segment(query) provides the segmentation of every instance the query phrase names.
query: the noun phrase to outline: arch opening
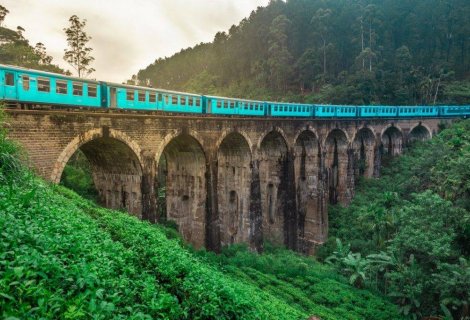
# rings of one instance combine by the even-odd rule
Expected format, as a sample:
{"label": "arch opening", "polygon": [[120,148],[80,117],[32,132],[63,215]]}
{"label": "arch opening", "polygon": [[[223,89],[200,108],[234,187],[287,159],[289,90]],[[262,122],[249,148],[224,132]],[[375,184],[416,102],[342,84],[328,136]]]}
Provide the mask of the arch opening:
{"label": "arch opening", "polygon": [[354,173],[356,180],[362,176],[369,178],[373,176],[374,172],[374,160],[375,140],[374,135],[371,129],[367,128],[361,128],[356,134],[355,138],[353,142],[354,160]]}
{"label": "arch opening", "polygon": [[134,215],[141,217],[142,211],[141,187],[142,175],[142,168],[139,159],[133,150],[125,143],[117,139],[108,137],[98,137],[81,145],[69,159],[61,176],[61,183],[67,186],[74,182],[78,184],[74,187],[82,188],[86,184],[89,191],[91,187],[90,182],[92,181],[96,191],[94,195],[98,203],[108,208],[115,209],[123,209]]}
{"label": "arch opening", "polygon": [[298,216],[298,250],[307,254],[312,248],[315,242],[323,241],[323,234],[326,221],[324,214],[324,198],[321,174],[321,150],[318,138],[312,131],[304,131],[298,137],[294,146],[294,152],[295,158],[294,163],[296,182],[296,192]]}
{"label": "arch opening", "polygon": [[418,125],[412,129],[408,136],[408,144],[411,144],[417,141],[425,141],[431,139],[431,134],[428,129],[424,126],[420,124]]}
{"label": "arch opening", "polygon": [[391,126],[384,131],[381,138],[381,153],[386,156],[391,157],[398,155],[402,153],[403,143],[403,136],[401,131],[395,126]]}
{"label": "arch opening", "polygon": [[325,165],[327,176],[329,195],[329,203],[334,204],[338,203],[347,204],[351,197],[347,188],[348,168],[349,159],[348,154],[348,141],[345,133],[339,129],[335,129],[330,132],[326,140],[325,147]]}
{"label": "arch opening", "polygon": [[220,237],[221,245],[227,245],[235,243],[244,242],[248,243],[250,234],[250,218],[249,214],[251,175],[251,152],[247,141],[240,133],[230,133],[224,139],[220,145],[217,155],[217,188],[218,212],[220,223]]}
{"label": "arch opening", "polygon": [[288,187],[288,150],[286,142],[280,133],[273,131],[265,136],[261,143],[259,153],[259,171],[260,177],[261,199],[262,231],[264,239],[279,244],[285,244],[285,218]]}
{"label": "arch opening", "polygon": [[157,187],[160,219],[173,221],[177,224],[179,232],[181,233],[184,240],[191,243],[197,247],[201,247],[205,244],[206,222],[206,199],[207,195],[206,176],[206,158],[203,149],[197,140],[188,134],[182,134],[172,139],[165,147],[158,162],[157,177],[158,189]]}

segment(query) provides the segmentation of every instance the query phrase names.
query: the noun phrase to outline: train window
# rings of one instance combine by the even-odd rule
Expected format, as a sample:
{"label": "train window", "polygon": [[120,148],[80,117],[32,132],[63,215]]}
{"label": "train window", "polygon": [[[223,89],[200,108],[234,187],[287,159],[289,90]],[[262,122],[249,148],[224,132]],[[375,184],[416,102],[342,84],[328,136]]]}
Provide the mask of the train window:
{"label": "train window", "polygon": [[14,86],[15,85],[14,81],[14,77],[13,73],[9,72],[6,72],[5,75],[5,84],[10,86]]}
{"label": "train window", "polygon": [[39,77],[38,80],[38,91],[45,92],[50,92],[50,79],[46,78],[43,78]]}
{"label": "train window", "polygon": [[146,96],[145,92],[139,91],[138,92],[138,101],[141,102],[145,102],[146,100]]}
{"label": "train window", "polygon": [[172,99],[171,101],[172,105],[177,105],[178,103],[178,96],[174,95],[172,95]]}
{"label": "train window", "polygon": [[25,91],[29,91],[30,87],[30,81],[29,76],[25,75],[22,76],[23,84],[23,90]]}
{"label": "train window", "polygon": [[155,93],[149,93],[149,102],[151,103],[155,103],[157,99],[157,94]]}
{"label": "train window", "polygon": [[250,111],[251,110],[253,110],[253,105],[251,103],[249,106]]}
{"label": "train window", "polygon": [[56,93],[59,94],[67,94],[67,82],[62,80],[56,80]]}
{"label": "train window", "polygon": [[97,97],[97,86],[95,85],[88,84],[88,97]]}
{"label": "train window", "polygon": [[201,99],[197,98],[195,98],[195,106],[200,107],[201,103]]}
{"label": "train window", "polygon": [[129,101],[133,101],[134,99],[134,94],[135,94],[134,90],[127,89],[126,92],[126,99]]}
{"label": "train window", "polygon": [[72,86],[73,90],[73,95],[79,96],[83,95],[83,84],[81,83],[73,82]]}
{"label": "train window", "polygon": [[162,95],[162,100],[166,106],[167,105],[169,104],[169,99],[168,95]]}
{"label": "train window", "polygon": [[219,100],[217,100],[216,104],[216,108],[221,108],[222,106],[222,102]]}

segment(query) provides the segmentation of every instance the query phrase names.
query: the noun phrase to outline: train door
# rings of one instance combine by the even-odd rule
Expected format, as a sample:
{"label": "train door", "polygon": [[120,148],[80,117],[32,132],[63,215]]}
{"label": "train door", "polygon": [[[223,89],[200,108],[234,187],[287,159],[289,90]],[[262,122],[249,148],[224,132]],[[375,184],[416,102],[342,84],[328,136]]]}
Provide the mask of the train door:
{"label": "train door", "polygon": [[2,97],[6,100],[17,100],[17,76],[16,72],[10,71],[5,71],[2,75],[3,93]]}
{"label": "train door", "polygon": [[116,108],[117,106],[117,94],[116,90],[118,90],[114,87],[110,87],[110,108]]}

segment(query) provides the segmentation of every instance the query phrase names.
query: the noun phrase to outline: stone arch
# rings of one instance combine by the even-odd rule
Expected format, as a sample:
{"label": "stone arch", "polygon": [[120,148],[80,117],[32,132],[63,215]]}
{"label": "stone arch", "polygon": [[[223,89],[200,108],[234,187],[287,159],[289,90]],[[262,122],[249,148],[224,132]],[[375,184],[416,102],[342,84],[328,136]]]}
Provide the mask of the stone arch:
{"label": "stone arch", "polygon": [[91,130],[73,139],[67,146],[58,158],[51,180],[58,183],[66,164],[75,152],[79,149],[83,152],[90,163],[92,170],[93,180],[99,195],[99,200],[104,206],[114,209],[119,209],[123,208],[137,216],[141,217],[142,211],[142,202],[141,185],[143,169],[140,147],[131,138],[123,133],[116,130],[105,128]]}
{"label": "stone arch", "polygon": [[382,130],[381,137],[381,154],[390,156],[394,156],[398,155],[402,153],[403,143],[403,134],[402,129],[394,125],[390,125]]}
{"label": "stone arch", "polygon": [[409,132],[407,142],[412,143],[416,141],[423,141],[428,140],[432,138],[432,132],[429,127],[425,124],[420,123],[416,124]]}
{"label": "stone arch", "polygon": [[259,152],[259,173],[260,179],[262,231],[264,239],[279,244],[285,243],[285,234],[284,230],[286,207],[288,188],[288,148],[287,141],[279,130],[273,130],[264,136],[260,143]]}
{"label": "stone arch", "polygon": [[273,133],[277,133],[282,138],[287,149],[289,149],[288,139],[286,134],[285,133],[281,128],[277,127],[272,127],[274,128],[270,131],[262,135],[261,136],[257,143],[257,150],[260,150],[262,143],[266,138],[267,136]]}
{"label": "stone arch", "polygon": [[296,136],[294,147],[294,162],[296,194],[298,217],[298,247],[299,251],[306,253],[310,252],[316,243],[323,241],[324,236],[323,232],[327,223],[325,198],[321,170],[321,149],[318,137],[313,131],[308,130],[304,130]]}
{"label": "stone arch", "polygon": [[177,223],[179,230],[182,235],[184,240],[189,242],[198,247],[205,245],[206,223],[206,217],[207,183],[206,179],[207,165],[206,155],[200,142],[193,135],[182,133],[175,136],[171,134],[160,154],[158,161],[158,181],[163,182],[165,189],[165,199],[164,204],[166,208],[166,218]]}
{"label": "stone arch", "polygon": [[318,140],[319,144],[321,140],[319,135],[316,129],[309,125],[305,128],[305,127],[298,130],[296,132],[294,136],[294,143],[297,143],[298,140],[300,135],[304,135],[308,132],[310,132]]}
{"label": "stone arch", "polygon": [[[51,182],[55,183],[59,183],[65,166],[74,153],[83,145],[88,142],[95,139],[100,138],[105,136],[103,133],[103,128],[99,128],[97,129],[93,129],[81,134],[73,139],[64,149],[59,156],[54,166],[51,176]],[[134,153],[138,159],[141,167],[143,163],[141,154],[141,150],[138,144],[134,141],[126,134],[116,130],[112,129],[108,129],[106,135],[107,137],[115,139],[122,142],[128,146]]]}
{"label": "stone arch", "polygon": [[230,129],[225,129],[222,133],[216,143],[216,150],[219,150],[221,145],[227,137],[227,136],[235,134],[242,136],[249,148],[251,154],[253,151],[254,146],[252,141],[248,134],[242,131],[234,130],[236,131],[234,131]]}
{"label": "stone arch", "polygon": [[350,164],[348,144],[349,139],[348,138],[347,133],[340,129],[332,129],[325,140],[324,148],[325,168],[326,169],[330,203],[335,204],[335,203],[348,204],[352,197],[350,188],[348,186],[348,178],[350,178]]}
{"label": "stone arch", "polygon": [[360,176],[364,176],[369,178],[373,176],[374,172],[375,154],[375,149],[376,145],[375,140],[375,135],[372,129],[367,127],[363,127],[356,132],[352,145],[353,150],[354,154],[354,173],[357,180]]}
{"label": "stone arch", "polygon": [[227,245],[235,243],[250,241],[250,227],[252,224],[250,220],[249,210],[250,204],[250,190],[252,177],[250,168],[252,157],[250,146],[244,135],[238,132],[233,132],[226,135],[218,146],[217,157],[217,195],[218,213],[220,224],[220,240],[222,245]]}

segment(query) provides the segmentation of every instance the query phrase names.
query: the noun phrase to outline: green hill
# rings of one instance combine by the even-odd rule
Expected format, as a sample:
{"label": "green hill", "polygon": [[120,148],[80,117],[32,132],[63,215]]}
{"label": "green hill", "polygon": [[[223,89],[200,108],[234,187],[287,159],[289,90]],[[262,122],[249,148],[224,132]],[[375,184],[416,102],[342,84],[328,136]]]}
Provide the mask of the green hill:
{"label": "green hill", "polygon": [[125,213],[104,209],[60,186],[49,185],[24,168],[19,159],[17,147],[1,132],[0,140],[0,316],[5,319],[248,319],[307,319],[311,314],[326,319],[400,319],[397,308],[379,295],[352,287],[331,269],[312,260],[278,248],[260,256],[239,248],[232,248],[219,257],[203,252],[194,252],[185,246],[173,230],[141,221]]}
{"label": "green hill", "polygon": [[209,94],[249,98],[330,103],[365,104],[399,104],[468,103],[470,99],[470,57],[468,32],[470,27],[470,2],[466,0],[366,0],[272,0],[267,7],[260,7],[226,32],[217,32],[212,43],[203,43],[183,50],[167,58],[160,58],[137,73],[137,79],[144,84],[150,83],[154,87]]}
{"label": "green hill", "polygon": [[376,289],[390,296],[400,306],[403,313],[418,317],[445,315],[450,319],[464,319],[470,317],[470,124],[470,120],[464,120],[441,132],[430,141],[416,144],[401,157],[388,161],[381,178],[361,182],[349,208],[331,207],[329,213],[331,237],[320,253],[320,257],[328,257],[341,273],[349,277],[353,283]]}

